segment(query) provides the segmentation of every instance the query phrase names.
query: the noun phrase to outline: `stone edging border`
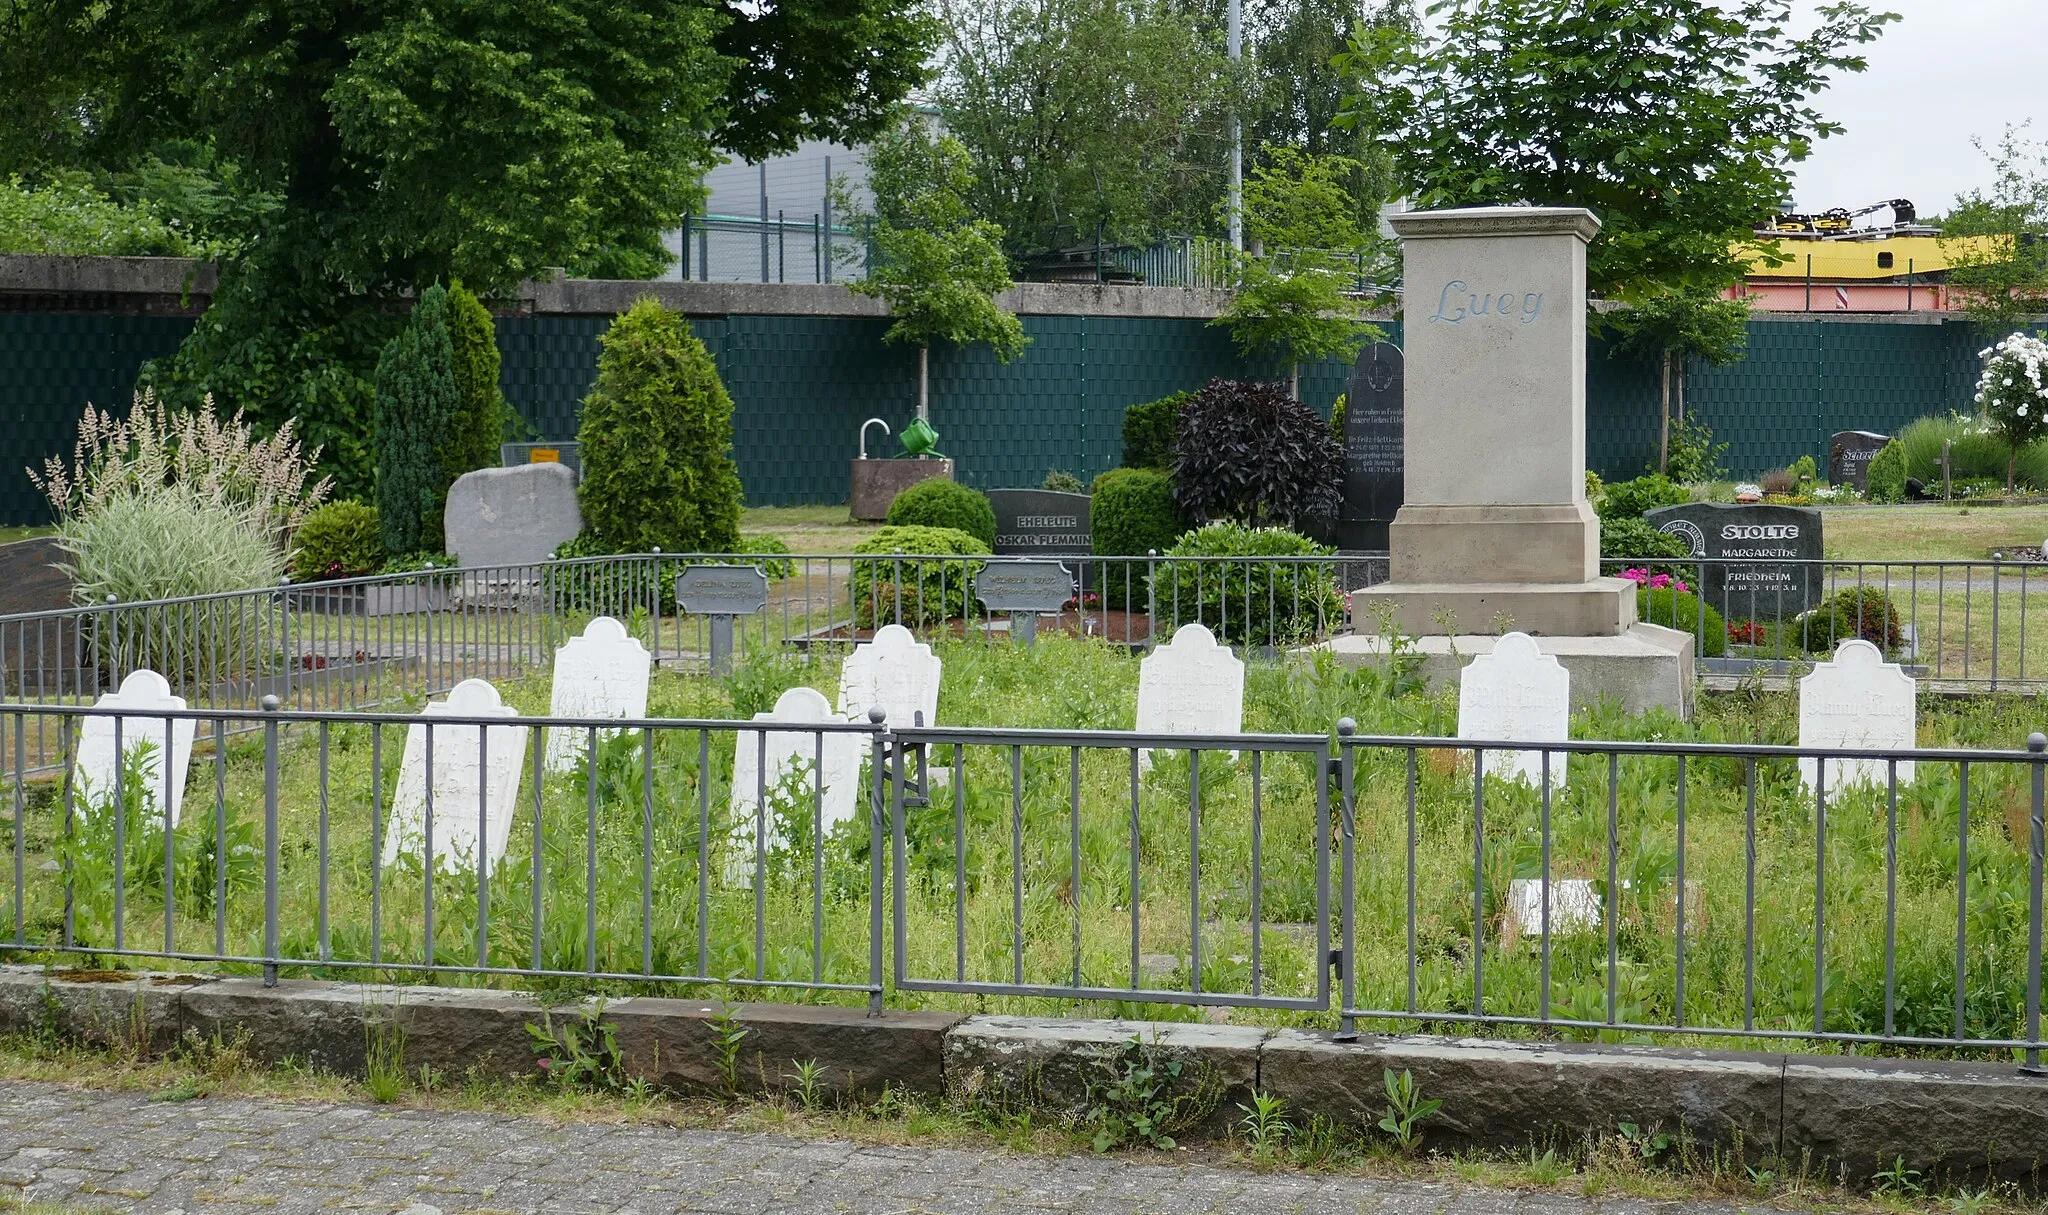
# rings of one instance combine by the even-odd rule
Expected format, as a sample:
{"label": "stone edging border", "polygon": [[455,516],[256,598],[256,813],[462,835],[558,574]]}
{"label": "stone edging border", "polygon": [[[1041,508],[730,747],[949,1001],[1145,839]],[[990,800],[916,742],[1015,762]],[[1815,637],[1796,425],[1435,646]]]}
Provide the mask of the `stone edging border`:
{"label": "stone edging border", "polygon": [[[1204,1119],[1190,1134],[1226,1135],[1255,1090],[1279,1096],[1297,1124],[1317,1114],[1363,1131],[1383,1114],[1383,1070],[1411,1071],[1422,1094],[1445,1102],[1424,1128],[1432,1148],[1517,1150],[1612,1138],[1622,1121],[1683,1137],[1696,1157],[1815,1172],[1857,1183],[1902,1160],[1929,1180],[2007,1180],[2039,1193],[2048,1152],[2048,1082],[2003,1064],[1390,1036],[1339,1042],[1326,1032],[1253,1027],[890,1011],[874,1018],[857,1008],[632,997],[604,1005],[629,1073],[680,1094],[721,1092],[712,1019],[726,1013],[746,1028],[736,1070],[741,1088],[759,1093],[793,1086],[797,1060],[818,1062],[826,1090],[870,1096],[888,1088],[1072,1117],[1089,1107],[1110,1058],[1134,1037],[1187,1064],[1183,1074],[1205,1090]],[[581,1016],[584,1005],[545,1006],[535,995],[502,991],[287,980],[268,990],[257,979],[62,971],[0,965],[0,1031],[55,1033],[97,1045],[167,1050],[187,1035],[245,1037],[252,1058],[269,1064],[293,1058],[345,1074],[362,1074],[372,1037],[402,1043],[404,1064],[458,1077],[478,1069],[498,1077],[534,1074],[528,1025]]]}

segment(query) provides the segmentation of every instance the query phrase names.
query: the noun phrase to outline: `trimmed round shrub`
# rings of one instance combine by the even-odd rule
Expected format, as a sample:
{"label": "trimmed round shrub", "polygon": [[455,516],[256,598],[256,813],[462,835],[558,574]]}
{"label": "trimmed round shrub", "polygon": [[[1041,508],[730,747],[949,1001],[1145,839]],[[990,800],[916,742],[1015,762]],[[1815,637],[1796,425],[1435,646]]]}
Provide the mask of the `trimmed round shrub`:
{"label": "trimmed round shrub", "polygon": [[[989,556],[991,547],[976,536],[953,528],[887,525],[854,548],[853,566],[850,580],[856,626],[864,629],[895,622],[915,629],[966,616],[968,607],[968,586],[986,563],[973,558]],[[954,560],[894,560],[896,554],[911,557],[919,555],[958,558]]]}
{"label": "trimmed round shrub", "polygon": [[892,501],[886,517],[887,525],[898,527],[950,528],[977,537],[985,546],[992,546],[996,535],[995,514],[987,496],[979,491],[951,480],[932,479],[917,483],[900,492]]}
{"label": "trimmed round shrub", "polygon": [[1122,426],[1123,455],[1122,463],[1124,467],[1169,470],[1174,466],[1178,431],[1182,412],[1193,393],[1179,392],[1157,400],[1130,406],[1125,410]]}
{"label": "trimmed round shrub", "polygon": [[1048,471],[1041,484],[1041,488],[1049,491],[1079,493],[1087,493],[1087,487],[1076,474],[1058,469]]}
{"label": "trimmed round shrub", "polygon": [[[1095,480],[1091,502],[1091,543],[1097,556],[1139,556],[1169,550],[1183,530],[1174,497],[1172,477],[1164,471],[1146,468],[1119,468],[1104,473]],[[1144,605],[1146,568],[1110,561],[1099,566],[1103,607],[1118,611]]]}
{"label": "trimmed round shrub", "polygon": [[1867,470],[1866,497],[1870,502],[1895,503],[1905,501],[1907,473],[1905,448],[1896,438],[1886,444],[1872,460]]}
{"label": "trimmed round shrub", "polygon": [[1600,555],[1604,558],[1631,559],[1683,559],[1693,556],[1690,543],[1682,537],[1658,530],[1639,516],[1631,517],[1603,518],[1600,522]]}
{"label": "trimmed round shrub", "polygon": [[1809,652],[1830,653],[1841,640],[1861,637],[1886,652],[1896,651],[1903,643],[1902,625],[1904,618],[1897,606],[1876,587],[1849,587],[1838,592],[1798,621],[1798,634],[1801,643]]}
{"label": "trimmed round shrub", "polygon": [[738,544],[742,488],[731,454],[733,404],[705,347],[682,318],[649,297],[619,316],[603,336],[596,383],[584,402],[579,432],[581,475],[578,495],[585,524],[598,543],[611,552],[728,553]]}
{"label": "trimmed round shrub", "polygon": [[1684,504],[1691,501],[1691,491],[1663,475],[1652,473],[1629,480],[1605,485],[1596,508],[1597,513],[1603,521],[1622,518],[1639,519],[1650,510],[1663,506]]}
{"label": "trimmed round shrub", "polygon": [[[1334,551],[1294,532],[1276,528],[1253,528],[1229,522],[1214,523],[1183,535],[1157,567],[1153,588],[1153,613],[1162,634],[1183,623],[1202,622],[1223,642],[1252,646],[1274,646],[1304,643],[1326,635],[1345,619],[1345,599],[1335,579],[1335,562],[1276,562],[1257,558],[1333,556]],[[1193,561],[1184,558],[1249,558],[1253,560]]]}
{"label": "trimmed round shrub", "polygon": [[1694,634],[1697,656],[1718,657],[1725,654],[1728,641],[1727,627],[1721,614],[1694,595],[1671,587],[1654,588],[1642,587],[1637,591],[1637,615],[1639,621]]}
{"label": "trimmed round shrub", "polygon": [[767,559],[753,562],[771,581],[791,577],[795,571],[795,561],[787,559],[792,551],[785,541],[774,535],[762,533],[741,533],[739,540],[738,553],[751,556],[758,555]]}
{"label": "trimmed round shrub", "polygon": [[294,535],[289,574],[294,582],[303,583],[357,577],[381,571],[387,558],[377,508],[352,500],[340,500],[321,505],[309,513]]}
{"label": "trimmed round shrub", "polygon": [[1334,519],[1341,503],[1343,449],[1319,415],[1272,384],[1214,380],[1193,396],[1182,412],[1174,470],[1177,502],[1184,516],[1201,524],[1232,519],[1252,527],[1316,528]]}
{"label": "trimmed round shrub", "polygon": [[[548,575],[551,591],[560,605],[581,611],[624,617],[636,610],[676,614],[675,579],[682,569],[693,564],[720,563],[753,565],[772,581],[789,577],[795,572],[788,545],[774,535],[743,533],[732,553],[711,555],[702,560],[615,553],[588,530],[556,548]],[[610,561],[578,559],[628,556],[635,559]]]}

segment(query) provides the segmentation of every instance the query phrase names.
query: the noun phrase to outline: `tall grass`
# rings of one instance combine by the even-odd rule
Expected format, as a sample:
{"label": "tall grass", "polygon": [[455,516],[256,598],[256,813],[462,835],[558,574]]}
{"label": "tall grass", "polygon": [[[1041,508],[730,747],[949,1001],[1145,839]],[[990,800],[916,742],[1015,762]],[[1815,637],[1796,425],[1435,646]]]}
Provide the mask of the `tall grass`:
{"label": "tall grass", "polygon": [[[1920,418],[1900,430],[1895,437],[1905,451],[1907,475],[1937,490],[1941,482],[1943,444],[1949,443],[1950,474],[1955,480],[1989,478],[2004,483],[2010,451],[2004,441],[1979,419],[1951,414],[1945,416]],[[2048,438],[2021,447],[2014,472],[2019,483],[2035,490],[2048,490]]]}

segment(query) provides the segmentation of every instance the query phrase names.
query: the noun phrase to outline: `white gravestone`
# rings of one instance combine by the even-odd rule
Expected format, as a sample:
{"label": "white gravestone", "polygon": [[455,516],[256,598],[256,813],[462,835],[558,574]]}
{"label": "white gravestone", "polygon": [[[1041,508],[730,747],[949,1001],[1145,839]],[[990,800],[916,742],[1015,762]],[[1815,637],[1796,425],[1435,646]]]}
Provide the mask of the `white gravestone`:
{"label": "white gravestone", "polygon": [[[732,850],[725,868],[727,884],[739,885],[750,881],[757,850],[766,851],[783,841],[773,813],[778,791],[794,773],[804,790],[795,803],[800,817],[807,822],[817,813],[824,831],[853,818],[864,738],[856,733],[820,733],[794,728],[737,731],[731,807],[733,813]],[[844,722],[821,693],[806,686],[785,690],[771,712],[756,714],[752,720],[792,726]],[[760,814],[762,793],[768,795],[767,813]]]}
{"label": "white gravestone", "polygon": [[[616,619],[600,615],[557,651],[553,668],[550,713],[554,717],[597,718],[645,718],[647,711],[651,659],[645,647]],[[564,727],[550,730],[546,741],[545,766],[549,773],[567,772],[577,768],[589,743],[589,730]],[[615,736],[618,730],[599,730],[600,739]]]}
{"label": "white gravestone", "polygon": [[911,727],[921,713],[924,725],[935,725],[943,663],[928,645],[918,642],[908,629],[892,623],[879,629],[871,641],[856,647],[843,663],[838,708],[843,720],[865,722],[870,709],[880,705],[886,712],[885,722],[891,727]]}
{"label": "white gravestone", "polygon": [[[1218,644],[1212,632],[1201,624],[1181,625],[1167,645],[1153,649],[1141,662],[1135,731],[1142,733],[1235,734],[1242,732],[1244,665],[1229,649]],[[1150,768],[1149,749],[1140,750],[1140,766]]]}
{"label": "white gravestone", "polygon": [[[1884,662],[1882,654],[1871,642],[1856,637],[1840,642],[1831,661],[1822,663],[1800,680],[1799,746],[1864,749],[1910,749],[1916,745],[1916,681],[1896,664]],[[1826,759],[1826,786],[1830,791],[1854,783],[1886,784],[1889,765],[1880,759]],[[1798,760],[1802,782],[1810,791],[1815,785],[1820,761],[1811,758]],[[1912,781],[1915,765],[1910,761],[1897,762],[1898,780]]]}
{"label": "white gravestone", "polygon": [[[441,867],[463,870],[477,868],[480,837],[483,876],[504,857],[528,747],[528,727],[449,724],[432,728],[433,859]],[[399,778],[385,835],[382,863],[392,865],[402,854],[424,850],[427,824],[427,725],[415,722],[408,729]],[[427,717],[516,718],[519,711],[503,704],[496,689],[484,679],[467,679],[457,684],[445,700],[428,704],[423,713]]]}
{"label": "white gravestone", "polygon": [[[1458,728],[1459,738],[1521,742],[1562,742],[1569,739],[1569,673],[1554,656],[1541,654],[1533,637],[1512,631],[1501,637],[1491,653],[1479,655],[1461,671]],[[1484,769],[1489,775],[1506,776],[1539,786],[1543,779],[1544,755],[1543,751],[1488,752]],[[1561,751],[1548,754],[1552,788],[1561,788],[1566,784],[1567,756]]]}
{"label": "white gravestone", "polygon": [[[1592,882],[1584,879],[1552,879],[1549,883],[1549,933],[1553,936],[1598,929],[1602,923],[1600,898]],[[1515,879],[1510,882],[1507,914],[1502,933],[1504,947],[1511,945],[1516,937],[1540,937],[1544,930],[1543,882],[1539,879]]]}
{"label": "white gravestone", "polygon": [[[80,805],[90,812],[113,805],[120,758],[116,755],[116,717],[88,715],[81,726],[74,769],[74,783]],[[141,803],[145,816],[161,824],[164,811],[166,735],[167,720],[161,717],[122,716],[118,726],[120,751],[131,755],[146,746],[149,754],[137,761],[142,780]],[[94,707],[136,710],[186,710],[187,701],[172,695],[167,679],[150,669],[136,669],[124,678],[117,692],[100,695]],[[171,719],[169,723],[170,822],[175,826],[180,816],[195,731],[193,719]]]}

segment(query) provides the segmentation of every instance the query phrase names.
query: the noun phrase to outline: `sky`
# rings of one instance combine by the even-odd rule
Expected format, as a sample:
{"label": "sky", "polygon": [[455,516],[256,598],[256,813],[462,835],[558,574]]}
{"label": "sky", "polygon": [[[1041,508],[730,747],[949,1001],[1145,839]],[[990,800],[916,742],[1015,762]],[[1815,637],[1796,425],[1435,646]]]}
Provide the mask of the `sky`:
{"label": "sky", "polygon": [[[1863,74],[1840,77],[1818,100],[1823,113],[1848,130],[1818,144],[1810,158],[1793,166],[1796,209],[1856,208],[1894,198],[1911,199],[1924,214],[1948,210],[1959,193],[1991,184],[1989,162],[1971,143],[1972,135],[1994,144],[2006,125],[2032,118],[2031,136],[2048,141],[2048,0],[1869,0],[1873,7],[1901,14],[1865,52],[1869,67]],[[1890,217],[1882,211],[1857,222],[1883,222]],[[1804,0],[1800,7],[1810,13],[1816,5]]]}

